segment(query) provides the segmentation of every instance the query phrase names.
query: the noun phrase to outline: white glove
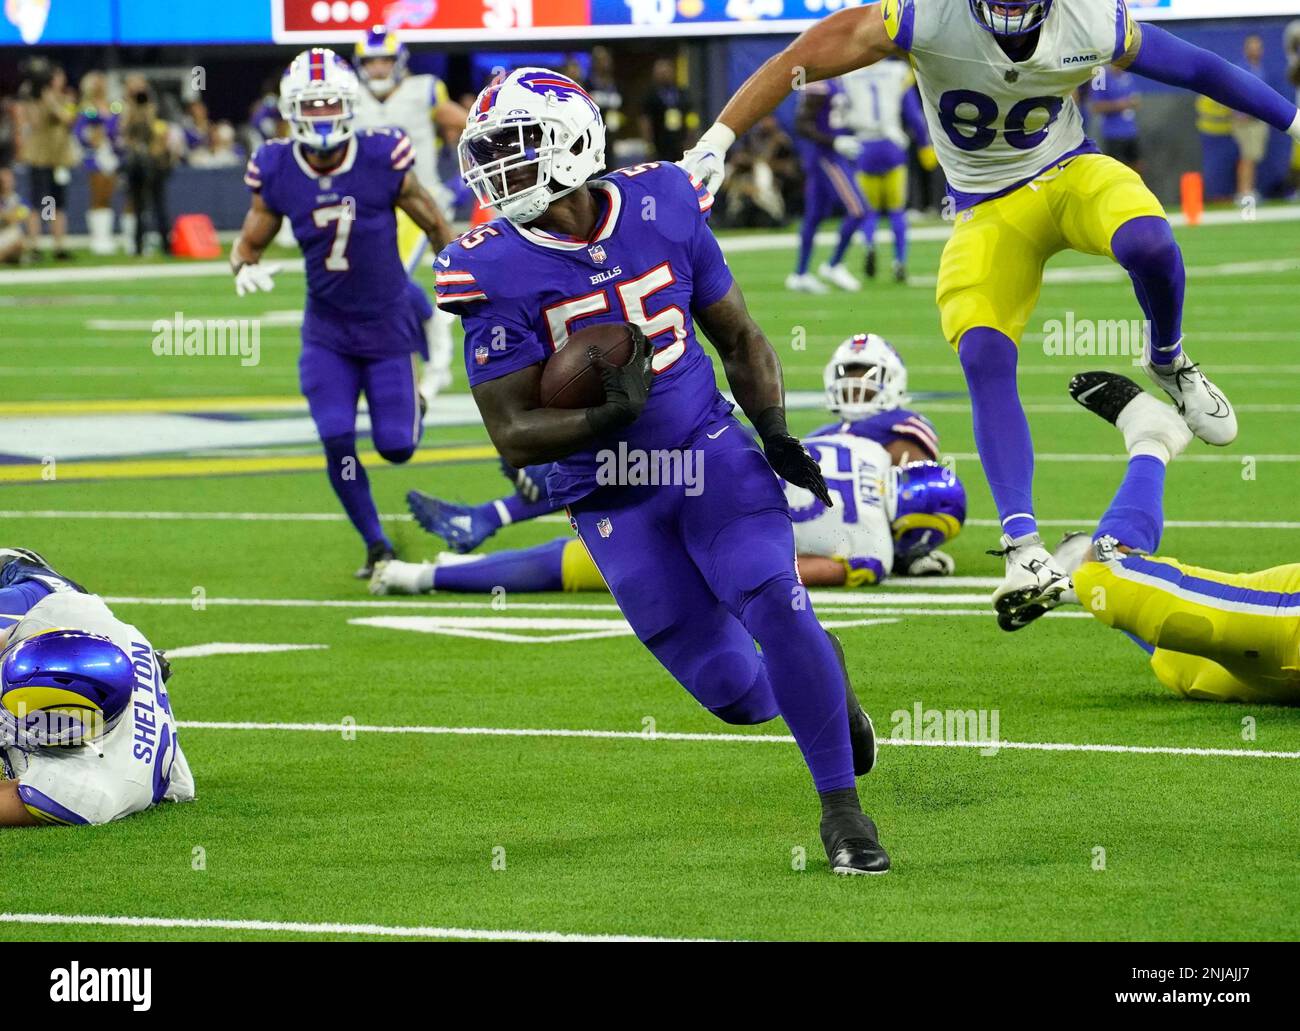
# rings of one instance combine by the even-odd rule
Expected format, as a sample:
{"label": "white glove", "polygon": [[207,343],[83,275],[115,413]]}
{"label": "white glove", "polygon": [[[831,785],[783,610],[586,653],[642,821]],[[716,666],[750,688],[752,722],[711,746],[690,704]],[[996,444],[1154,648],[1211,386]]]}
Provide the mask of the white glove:
{"label": "white glove", "polygon": [[849,135],[837,135],[833,141],[833,147],[839,155],[851,161],[857,161],[862,155],[863,145],[856,137]]}
{"label": "white glove", "polygon": [[725,174],[725,154],[736,139],[735,133],[723,123],[714,123],[699,139],[695,146],[687,150],[678,164],[689,173],[700,180],[710,193],[714,193],[722,184]]}
{"label": "white glove", "polygon": [[955,562],[950,556],[940,550],[936,550],[912,561],[907,568],[907,575],[914,576],[945,576],[952,575],[955,570]]}
{"label": "white glove", "polygon": [[274,288],[273,276],[280,271],[281,265],[275,264],[246,263],[241,265],[235,275],[235,285],[237,294],[240,298],[248,294],[258,292],[269,292]]}

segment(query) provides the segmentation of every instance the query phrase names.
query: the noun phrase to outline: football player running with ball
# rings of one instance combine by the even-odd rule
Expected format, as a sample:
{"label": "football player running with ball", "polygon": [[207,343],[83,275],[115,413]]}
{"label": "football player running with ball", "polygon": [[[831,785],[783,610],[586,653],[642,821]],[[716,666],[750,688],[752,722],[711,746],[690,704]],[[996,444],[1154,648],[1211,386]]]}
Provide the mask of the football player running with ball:
{"label": "football player running with ball", "polygon": [[1039,297],[1044,263],[1066,249],[1112,258],[1128,272],[1152,331],[1145,371],[1168,393],[1195,436],[1220,447],[1234,441],[1238,429],[1232,406],[1181,349],[1185,276],[1181,254],[1162,207],[1133,170],[1101,154],[1085,133],[1073,91],[1109,65],[1207,96],[1300,139],[1300,114],[1295,105],[1243,70],[1150,24],[1134,23],[1123,0],[886,0],[834,13],[815,24],[750,77],[681,164],[712,188],[723,178],[726,149],[801,83],[837,77],[895,55],[907,56],[915,71],[932,137],[956,208],[956,225],[941,262],[937,294],[945,336],[956,349],[968,382],[977,447],[1001,520],[1007,573],[992,599],[1002,628],[1015,631],[1060,603],[1069,579],[1041,543],[1032,502],[1033,446],[1016,382],[1017,346]]}
{"label": "football player running with ball", "polygon": [[[833,872],[843,874],[884,873],[890,861],[856,796],[855,775],[869,771],[875,760],[875,734],[852,692],[837,645],[820,625],[795,572],[793,527],[779,478],[807,489],[829,506],[831,497],[816,461],[787,430],[780,361],[750,314],[705,219],[713,197],[676,165],[651,161],[594,179],[605,168],[605,131],[598,107],[575,81],[545,69],[523,67],[493,82],[475,101],[459,150],[462,174],[479,199],[505,216],[467,233],[444,250],[437,278],[437,304],[460,315],[464,331],[467,373],[477,405],[498,452],[515,468],[555,461],[548,483],[551,502],[563,505],[637,637],[700,703],[729,724],[758,724],[782,715],[803,754],[822,804],[821,835]],[[629,322],[640,328],[631,359],[621,368],[599,360],[607,400],[594,408],[543,408],[539,397],[543,365],[576,329],[602,322]],[[625,448],[652,454],[694,451],[704,470],[702,491],[688,493],[685,485],[597,485],[598,452]],[[761,450],[718,391],[711,362],[695,333],[696,322],[718,349],[732,391],[762,438]]]}
{"label": "football player running with ball", "polygon": [[368,579],[376,561],[395,554],[383,530],[356,447],[356,411],[362,391],[366,395],[374,447],[387,462],[403,463],[415,453],[422,431],[422,401],[417,389],[417,358],[425,341],[413,292],[398,253],[396,210],[404,211],[438,250],[452,237],[432,197],[418,182],[411,139],[397,129],[353,130],[353,109],[359,88],[355,74],[332,50],[316,48],[298,55],[281,78],[281,107],[292,137],[263,143],[248,165],[244,180],[252,192],[251,205],[230,256],[237,294],[271,290],[276,267],[261,264],[261,258],[287,217],[306,260],[307,290],[299,365],[300,384],[325,452],[331,485],[366,546],[366,559],[356,575]]}
{"label": "football player running with ball", "polygon": [[195,796],[195,782],[181,747],[167,691],[168,664],[138,629],[117,619],[102,600],[52,569],[39,554],[25,549],[0,548],[0,792],[0,826],[79,825],[108,823],[166,801],[191,801]]}

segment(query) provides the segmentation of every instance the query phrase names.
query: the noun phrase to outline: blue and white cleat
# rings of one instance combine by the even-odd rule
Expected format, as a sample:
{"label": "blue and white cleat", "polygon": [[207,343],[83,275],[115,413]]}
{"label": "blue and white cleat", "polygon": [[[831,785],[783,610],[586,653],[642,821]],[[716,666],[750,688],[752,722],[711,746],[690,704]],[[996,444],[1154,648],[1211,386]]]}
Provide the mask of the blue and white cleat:
{"label": "blue and white cleat", "polygon": [[1227,446],[1237,438],[1238,424],[1234,409],[1226,397],[1185,354],[1181,353],[1168,367],[1152,364],[1149,356],[1144,359],[1143,366],[1150,379],[1168,394],[1187,426],[1196,437],[1213,446]]}
{"label": "blue and white cleat", "polygon": [[479,512],[476,506],[461,505],[445,501],[412,489],[407,495],[408,508],[417,523],[426,531],[443,539],[454,551],[462,553],[470,552],[492,536],[499,527]]}

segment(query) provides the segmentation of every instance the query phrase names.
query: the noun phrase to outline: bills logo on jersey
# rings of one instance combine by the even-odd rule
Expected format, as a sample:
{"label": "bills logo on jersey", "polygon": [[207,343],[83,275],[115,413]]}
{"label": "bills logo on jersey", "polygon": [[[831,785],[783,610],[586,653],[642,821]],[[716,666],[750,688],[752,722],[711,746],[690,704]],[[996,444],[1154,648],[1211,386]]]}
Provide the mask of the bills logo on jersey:
{"label": "bills logo on jersey", "polygon": [[489,351],[488,347],[482,345],[475,348],[474,355],[475,364],[481,366],[486,365],[489,359]]}
{"label": "bills logo on jersey", "polygon": [[598,264],[602,264],[607,260],[607,255],[603,245],[596,244],[589,247],[588,252],[592,261]]}

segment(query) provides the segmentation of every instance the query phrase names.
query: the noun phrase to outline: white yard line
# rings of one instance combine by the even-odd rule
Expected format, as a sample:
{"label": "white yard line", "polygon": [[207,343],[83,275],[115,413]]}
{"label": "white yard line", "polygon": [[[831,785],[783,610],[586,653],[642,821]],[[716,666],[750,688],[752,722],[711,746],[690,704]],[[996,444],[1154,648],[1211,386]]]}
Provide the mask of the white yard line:
{"label": "white yard line", "polygon": [[[787,735],[688,732],[657,732],[546,728],[516,728],[453,726],[412,726],[354,725],[342,723],[227,722],[223,721],[178,721],[179,728],[200,730],[305,732],[340,734],[348,732],[414,735],[486,737],[527,737],[642,741],[647,743],[673,742],[769,744],[794,744],[793,736]],[[1049,742],[913,740],[881,737],[880,744],[895,746],[942,747],[1031,751],[1166,755],[1180,756],[1300,760],[1300,751],[1276,751],[1212,748]]]}
{"label": "white yard line", "polygon": [[[165,520],[280,522],[340,522],[346,519],[343,513],[225,512],[64,510],[0,510],[0,519],[18,519]],[[1300,521],[1168,520],[1165,528],[1184,529],[1257,529],[1300,530]],[[1039,526],[1081,529],[1094,526],[1099,515],[1073,519],[1038,519]],[[569,521],[564,515],[555,514],[538,518],[535,522],[567,525]],[[1300,456],[1254,456],[1258,462],[1272,461],[1300,462]],[[979,527],[998,527],[998,520],[971,518],[965,525]],[[384,521],[412,521],[410,514],[394,513],[380,516]],[[977,461],[979,457],[973,454],[955,454],[948,456],[959,461]],[[1091,461],[1087,456],[1063,456],[1057,456],[1063,461]],[[953,586],[956,581],[950,579],[932,586]],[[1106,461],[1122,462],[1122,457],[1106,457]],[[1178,461],[1188,461],[1186,455]]]}
{"label": "white yard line", "polygon": [[143,916],[83,915],[44,913],[0,913],[0,924],[142,927],[166,929],[204,929],[334,936],[354,935],[410,938],[497,941],[570,942],[682,942],[715,940],[631,935],[585,934],[552,931],[498,930],[447,927],[336,923],[317,923],[206,918],[163,918]]}

